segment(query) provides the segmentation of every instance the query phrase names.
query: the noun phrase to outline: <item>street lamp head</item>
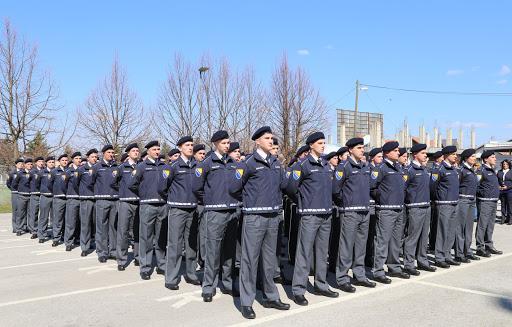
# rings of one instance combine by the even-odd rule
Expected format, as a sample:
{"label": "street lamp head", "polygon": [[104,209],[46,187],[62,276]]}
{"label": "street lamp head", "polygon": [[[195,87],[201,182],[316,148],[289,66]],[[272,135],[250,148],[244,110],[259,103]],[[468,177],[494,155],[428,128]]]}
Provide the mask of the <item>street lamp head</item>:
{"label": "street lamp head", "polygon": [[198,69],[200,73],[200,75],[201,75],[209,70],[209,67],[203,66],[202,66]]}

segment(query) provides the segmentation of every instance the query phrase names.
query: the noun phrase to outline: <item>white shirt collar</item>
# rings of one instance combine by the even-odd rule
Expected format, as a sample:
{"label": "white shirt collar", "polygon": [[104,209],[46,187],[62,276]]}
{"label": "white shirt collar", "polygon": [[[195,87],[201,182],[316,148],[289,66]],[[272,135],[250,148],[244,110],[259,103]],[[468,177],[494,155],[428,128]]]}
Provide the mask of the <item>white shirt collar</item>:
{"label": "white shirt collar", "polygon": [[472,168],[465,160],[463,164],[467,167],[467,168],[471,170]]}
{"label": "white shirt collar", "polygon": [[449,167],[452,167],[452,165],[446,160],[442,161]]}
{"label": "white shirt collar", "polygon": [[269,154],[265,153],[262,149],[258,148],[257,147],[256,151],[260,156],[262,158],[265,160],[267,160],[270,156]]}
{"label": "white shirt collar", "polygon": [[394,165],[395,163],[391,160],[387,158],[383,159],[389,163],[389,164]]}
{"label": "white shirt collar", "polygon": [[131,166],[132,165],[136,164],[136,162],[130,158],[128,158],[128,162]]}
{"label": "white shirt collar", "polygon": [[151,163],[155,163],[156,161],[152,158],[148,156],[147,158]]}
{"label": "white shirt collar", "polygon": [[223,158],[223,157],[216,149],[215,153],[220,160],[224,159]]}

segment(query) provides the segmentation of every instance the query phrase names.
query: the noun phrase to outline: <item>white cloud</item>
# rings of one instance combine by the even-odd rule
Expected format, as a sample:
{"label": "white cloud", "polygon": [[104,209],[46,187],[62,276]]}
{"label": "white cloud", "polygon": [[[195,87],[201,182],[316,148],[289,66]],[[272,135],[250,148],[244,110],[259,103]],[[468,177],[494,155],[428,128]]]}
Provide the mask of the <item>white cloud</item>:
{"label": "white cloud", "polygon": [[450,69],[452,70],[448,70],[446,73],[447,76],[456,76],[464,74],[464,70],[458,69]]}
{"label": "white cloud", "polygon": [[508,128],[512,128],[512,123],[507,123],[509,124],[505,124],[505,127]]}
{"label": "white cloud", "polygon": [[502,65],[502,66],[498,74],[500,76],[504,76],[508,75],[512,72],[511,68],[507,65]]}
{"label": "white cloud", "polygon": [[508,83],[508,80],[507,79],[503,79],[496,82],[498,83],[496,84],[503,85]]}
{"label": "white cloud", "polygon": [[302,56],[306,56],[310,55],[310,53],[308,49],[300,49],[297,51],[297,55],[298,54]]}
{"label": "white cloud", "polygon": [[330,44],[329,44],[324,47],[324,48],[328,50],[333,50],[334,48],[334,46]]}

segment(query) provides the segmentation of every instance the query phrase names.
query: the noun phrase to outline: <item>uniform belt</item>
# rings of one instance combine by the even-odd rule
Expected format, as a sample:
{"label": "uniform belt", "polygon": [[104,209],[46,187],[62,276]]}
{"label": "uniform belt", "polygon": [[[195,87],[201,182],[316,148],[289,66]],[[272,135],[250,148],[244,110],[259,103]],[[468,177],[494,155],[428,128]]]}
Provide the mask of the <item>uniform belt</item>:
{"label": "uniform belt", "polygon": [[331,209],[325,209],[322,208],[318,209],[298,209],[298,212],[301,213],[329,213],[333,210]]}
{"label": "uniform belt", "polygon": [[32,194],[29,192],[19,192],[17,193],[21,195],[28,196]]}
{"label": "uniform belt", "polygon": [[423,207],[430,206],[430,200],[429,202],[425,202],[413,203],[405,204],[406,207]]}
{"label": "uniform belt", "polygon": [[435,203],[438,204],[457,204],[458,202],[458,200],[454,201],[444,201],[436,200]]}
{"label": "uniform belt", "polygon": [[87,199],[94,200],[94,195],[89,196],[85,196],[84,194],[84,196],[80,195],[79,198],[85,200]]}
{"label": "uniform belt", "polygon": [[197,203],[189,203],[175,202],[167,201],[167,205],[168,204],[172,206],[174,205],[177,206],[197,206]]}
{"label": "uniform belt", "polygon": [[139,197],[125,197],[121,198],[120,196],[119,200],[122,201],[126,202],[131,201],[139,201]]}
{"label": "uniform belt", "polygon": [[53,195],[54,198],[64,198],[67,196],[64,194],[60,194],[56,195]]}
{"label": "uniform belt", "polygon": [[402,209],[403,207],[403,205],[376,205],[374,206],[378,209]]}
{"label": "uniform belt", "polygon": [[111,199],[116,200],[118,199],[118,195],[94,195],[94,198],[97,199]]}
{"label": "uniform belt", "polygon": [[79,197],[79,195],[66,195],[67,198],[72,199],[78,199]]}
{"label": "uniform belt", "polygon": [[41,195],[41,192],[31,192],[31,195]]}
{"label": "uniform belt", "polygon": [[41,193],[41,195],[49,197],[52,197],[54,195],[51,193]]}
{"label": "uniform belt", "polygon": [[140,199],[140,203],[147,203],[160,204],[164,204],[165,202],[164,200],[156,198],[151,198],[153,199]]}
{"label": "uniform belt", "polygon": [[459,197],[464,198],[474,199],[475,197],[474,195],[460,194],[459,193]]}
{"label": "uniform belt", "polygon": [[343,210],[348,211],[366,210],[369,210],[369,206],[351,206],[349,207],[343,207]]}
{"label": "uniform belt", "polygon": [[248,212],[266,211],[271,211],[278,210],[282,207],[278,206],[273,206],[275,207],[242,207],[242,210]]}
{"label": "uniform belt", "polygon": [[497,201],[500,199],[496,198],[485,198],[477,197],[478,200],[483,201]]}

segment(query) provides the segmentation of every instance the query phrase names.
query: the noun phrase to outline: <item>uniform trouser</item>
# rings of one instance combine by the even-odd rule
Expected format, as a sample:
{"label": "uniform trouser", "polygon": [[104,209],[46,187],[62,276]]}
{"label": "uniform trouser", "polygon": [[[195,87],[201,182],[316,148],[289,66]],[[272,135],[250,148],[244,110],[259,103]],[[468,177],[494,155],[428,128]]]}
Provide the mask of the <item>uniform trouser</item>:
{"label": "uniform trouser", "polygon": [[492,239],[495,223],[497,207],[497,201],[481,201],[477,200],[478,218],[477,222],[476,235],[476,242],[477,250],[484,250],[490,248],[494,248],[493,241]]}
{"label": "uniform trouser", "polygon": [[11,193],[11,198],[12,216],[12,228],[13,232],[17,232],[18,231],[17,222],[17,203],[18,193]]}
{"label": "uniform trouser", "polygon": [[341,223],[344,213],[343,209],[338,207],[333,207],[333,215],[331,221],[331,228],[329,244],[329,249],[328,256],[329,260],[328,265],[328,271],[336,273],[336,268],[338,264],[339,248],[339,243],[341,227]]}
{"label": "uniform trouser", "polygon": [[251,214],[245,215],[242,228],[242,248],[240,272],[240,298],[242,306],[252,306],[256,293],[256,281],[258,273],[258,266],[260,266],[260,277],[262,282],[262,286],[264,299],[275,301],[279,299],[279,294],[276,286],[273,280],[275,269],[275,250],[277,243],[277,237],[280,220],[280,215],[277,213],[268,213],[264,214]]}
{"label": "uniform trouser", "polygon": [[[130,231],[130,226],[132,222],[138,221],[139,209],[139,202],[133,202],[119,201],[118,214],[117,232],[116,241],[116,256],[118,265],[126,265],[128,261],[128,254]],[[138,260],[138,254],[139,240],[134,238],[134,258]],[[135,226],[134,228],[134,234],[135,232]]]}
{"label": "uniform trouser", "polygon": [[279,224],[278,222],[277,238],[276,245],[275,258],[275,262],[274,277],[277,277],[276,278],[281,276],[281,264],[280,260],[281,256],[281,250],[283,242],[284,222],[284,214],[282,209],[278,214]]}
{"label": "uniform trouser", "polygon": [[298,243],[298,234],[300,227],[300,221],[301,217],[298,213],[296,204],[292,203],[290,212],[291,216],[290,219],[290,223],[288,239],[288,252],[289,260],[292,265],[295,263],[296,258],[296,254]]}
{"label": "uniform trouser", "polygon": [[373,267],[374,259],[374,247],[376,235],[376,230],[377,218],[376,214],[375,205],[370,204],[370,215],[368,233],[366,248],[365,262],[365,266],[369,267]]}
{"label": "uniform trouser", "polygon": [[312,262],[312,251],[314,248],[315,278],[315,288],[322,290],[328,290],[328,284],[326,280],[327,270],[327,264],[328,248],[332,217],[331,214],[324,214],[320,215],[304,215],[301,217],[299,230],[292,285],[292,291],[294,295],[304,295],[307,287],[308,277],[310,270],[310,266]]}
{"label": "uniform trouser", "polygon": [[118,200],[109,200],[99,199],[95,201],[96,219],[96,235],[95,239],[96,243],[96,251],[99,257],[107,257],[116,255],[116,222],[118,207]]}
{"label": "uniform trouser", "polygon": [[53,213],[52,218],[52,225],[53,241],[56,242],[60,241],[62,235],[66,209],[66,199],[63,197],[53,197],[52,209]]}
{"label": "uniform trouser", "polygon": [[157,267],[163,270],[165,269],[165,254],[166,242],[167,242],[165,224],[167,220],[167,205],[163,203],[161,204],[153,204],[141,203],[139,211],[140,218],[139,237],[139,251],[140,273],[150,273],[152,269],[153,252],[155,253],[157,262]]}
{"label": "uniform trouser", "polygon": [[355,279],[362,281],[366,281],[365,268],[365,264],[366,244],[368,235],[369,219],[369,211],[345,211],[341,226],[339,242],[338,261],[336,269],[336,280],[339,285],[350,282],[350,277],[347,273],[351,268]]}
{"label": "uniform trouser", "polygon": [[436,204],[432,202],[431,205],[431,217],[430,224],[429,245],[429,249],[431,250],[435,250],[436,239],[437,235],[438,214],[438,209],[437,204]]}
{"label": "uniform trouser", "polygon": [[80,202],[80,246],[82,251],[88,251],[91,247],[91,238],[93,222],[95,219],[95,203],[93,199],[81,199]]}
{"label": "uniform trouser", "polygon": [[183,243],[185,246],[186,278],[189,280],[198,280],[195,271],[197,263],[197,234],[192,231],[194,222],[195,208],[169,208],[168,217],[168,229],[166,255],[165,282],[171,284],[178,284],[180,280],[179,276],[182,260],[182,255]]}
{"label": "uniform trouser", "polygon": [[501,208],[505,207],[506,211],[504,215],[502,213],[501,222],[504,223],[506,222],[511,223],[512,221],[512,191],[508,191],[504,193],[503,194],[503,199],[501,203]]}
{"label": "uniform trouser", "polygon": [[26,231],[27,229],[27,218],[29,211],[30,195],[26,195],[18,194],[17,201],[17,231]]}
{"label": "uniform trouser", "polygon": [[80,222],[80,200],[77,198],[68,198],[66,202],[65,225],[64,238],[64,242],[66,246],[70,246],[74,244],[75,238],[75,232],[77,227]]}
{"label": "uniform trouser", "polygon": [[236,241],[236,247],[235,260],[234,267],[236,268],[240,268],[241,252],[241,245],[242,231],[243,219],[243,215],[241,211],[241,208],[237,208],[237,215],[238,219],[237,224],[237,229],[236,236],[237,234]]}
{"label": "uniform trouser", "polygon": [[399,255],[404,224],[403,219],[404,218],[403,209],[390,210],[388,209],[377,209],[376,212],[377,217],[375,245],[374,246],[374,260],[373,273],[374,277],[385,276],[384,264],[387,264],[388,272],[399,272],[402,270],[400,264]]}
{"label": "uniform trouser", "polygon": [[410,207],[406,209],[408,226],[404,244],[404,267],[407,269],[415,269],[415,258],[418,264],[424,267],[428,267],[430,265],[428,260],[427,253],[431,214],[431,207]]}
{"label": "uniform trouser", "polygon": [[205,211],[203,219],[206,219],[206,247],[204,275],[202,288],[204,294],[212,294],[218,285],[220,267],[222,263],[221,279],[222,287],[226,290],[233,290],[233,282],[232,273],[236,251],[236,233],[238,221],[237,213],[235,210],[219,211],[210,211]]}
{"label": "uniform trouser", "polygon": [[[41,195],[40,200],[39,216],[38,221],[37,235],[40,240],[46,239],[48,237],[47,232],[48,224],[50,215],[53,215],[52,208],[53,198],[50,196]],[[52,223],[54,220],[52,217]]]}
{"label": "uniform trouser", "polygon": [[196,219],[198,222],[198,237],[199,251],[198,260],[199,258],[204,262],[205,260],[205,256],[206,248],[205,250],[206,238],[206,219],[202,218],[204,217],[204,206],[202,205],[198,205],[196,211],[195,210]]}
{"label": "uniform trouser", "polygon": [[438,215],[437,228],[437,232],[435,250],[435,260],[438,262],[444,262],[447,260],[452,260],[451,250],[455,241],[456,212],[456,204],[436,204]]}
{"label": "uniform trouser", "polygon": [[28,229],[31,234],[37,234],[37,224],[39,213],[40,199],[40,195],[35,195],[35,194],[30,196],[29,211],[27,223]]}
{"label": "uniform trouser", "polygon": [[473,254],[471,249],[472,237],[476,204],[475,199],[460,198],[456,210],[456,228],[455,251],[455,257],[462,258],[469,255]]}

